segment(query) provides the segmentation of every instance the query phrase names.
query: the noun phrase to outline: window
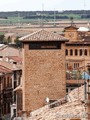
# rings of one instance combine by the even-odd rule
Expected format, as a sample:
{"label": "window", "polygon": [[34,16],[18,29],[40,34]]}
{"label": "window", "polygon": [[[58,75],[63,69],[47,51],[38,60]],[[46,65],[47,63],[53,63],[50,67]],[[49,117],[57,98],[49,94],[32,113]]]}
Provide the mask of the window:
{"label": "window", "polygon": [[66,67],[68,70],[68,63],[66,63]]}
{"label": "window", "polygon": [[4,78],[4,88],[6,88],[6,78]]}
{"label": "window", "polygon": [[68,50],[66,48],[66,57],[68,54]]}
{"label": "window", "polygon": [[77,67],[79,67],[79,63],[77,63]]}
{"label": "window", "polygon": [[4,105],[4,114],[6,114],[6,109],[7,111],[6,106],[6,102]]}
{"label": "window", "polygon": [[17,64],[17,62],[13,62],[13,64]]}
{"label": "window", "polygon": [[0,78],[0,85],[1,83],[1,76]]}
{"label": "window", "polygon": [[87,55],[87,49],[84,50],[84,55],[88,56]]}
{"label": "window", "polygon": [[17,74],[15,70],[14,72],[14,80],[18,79],[17,78]]}
{"label": "window", "polygon": [[7,77],[7,87],[9,87],[9,77]]}
{"label": "window", "polygon": [[79,55],[78,54],[78,50],[76,48],[75,50],[75,56]]}
{"label": "window", "polygon": [[79,67],[79,63],[74,63],[74,69]]}
{"label": "window", "polygon": [[17,86],[17,82],[15,80],[14,82],[14,88],[18,87]]}
{"label": "window", "polygon": [[10,103],[7,103],[7,110],[9,114],[10,112]]}
{"label": "window", "polygon": [[82,56],[83,52],[81,48],[80,51],[79,55]]}
{"label": "window", "polygon": [[47,41],[49,42],[30,42],[29,45],[29,49],[32,50],[39,49],[40,50],[45,49],[49,50],[47,49],[61,49],[61,43],[59,42],[51,42]]}
{"label": "window", "polygon": [[70,50],[70,54],[72,57],[73,53],[73,50],[71,48]]}

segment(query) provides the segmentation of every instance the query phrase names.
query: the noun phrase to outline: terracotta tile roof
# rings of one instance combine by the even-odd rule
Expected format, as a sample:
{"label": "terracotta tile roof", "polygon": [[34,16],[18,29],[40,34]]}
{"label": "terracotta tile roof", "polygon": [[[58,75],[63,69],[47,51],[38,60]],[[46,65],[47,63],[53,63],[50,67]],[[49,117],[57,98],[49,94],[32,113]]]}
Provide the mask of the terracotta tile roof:
{"label": "terracotta tile roof", "polygon": [[17,56],[8,56],[8,58],[13,60],[17,62],[22,62],[22,58],[21,58]]}
{"label": "terracotta tile roof", "polygon": [[69,40],[64,37],[58,34],[49,32],[42,29],[43,30],[40,30],[31,34],[28,35],[20,38],[19,40],[23,42],[36,41],[67,41]]}
{"label": "terracotta tile roof", "polygon": [[14,65],[8,62],[4,61],[0,61],[0,65],[5,67],[13,71],[16,70],[21,70],[22,69],[22,65]]}
{"label": "terracotta tile roof", "polygon": [[73,25],[71,25],[64,28],[65,29],[71,29],[69,28],[73,29],[76,29],[77,31],[78,28],[75,24]]}
{"label": "terracotta tile roof", "polygon": [[77,116],[82,119],[82,117],[85,117],[86,113],[85,104],[80,101],[83,101],[84,99],[84,88],[83,86],[78,88],[77,88],[71,91],[67,97],[68,97],[68,102],[57,107],[53,108],[51,108],[51,109],[47,106],[44,107],[39,109],[32,112],[31,113],[31,118],[30,116],[29,120],[65,120],[63,119],[67,120],[71,120],[69,119],[74,118],[76,117],[77,119]]}
{"label": "terracotta tile roof", "polygon": [[3,46],[5,47],[1,47],[0,50],[0,56],[14,56],[12,55],[18,56],[22,56],[22,50],[19,48],[15,48],[5,45]]}
{"label": "terracotta tile roof", "polygon": [[1,65],[0,66],[0,73],[12,73],[12,70],[7,68],[8,67],[5,67]]}

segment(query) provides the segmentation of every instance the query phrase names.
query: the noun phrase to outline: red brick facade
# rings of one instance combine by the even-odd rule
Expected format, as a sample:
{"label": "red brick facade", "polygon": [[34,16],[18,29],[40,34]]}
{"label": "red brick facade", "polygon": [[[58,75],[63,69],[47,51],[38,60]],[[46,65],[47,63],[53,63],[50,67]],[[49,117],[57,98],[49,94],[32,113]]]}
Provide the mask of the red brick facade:
{"label": "red brick facade", "polygon": [[[66,83],[65,66],[65,38],[59,39],[60,42],[58,43],[59,47],[58,49],[33,49],[35,50],[30,49],[29,44],[30,46],[30,41],[26,42],[23,42],[23,111],[32,111],[41,107],[44,105],[45,105],[45,98],[47,97],[51,100],[56,100],[65,96],[66,92]],[[53,43],[57,41],[53,38],[52,37]],[[43,35],[41,36],[47,35],[43,33]],[[48,37],[44,38],[46,40],[47,38]],[[51,36],[53,35],[51,34],[50,34]],[[26,38],[25,38],[26,40],[28,39]],[[31,38],[27,38],[30,39],[32,39]],[[37,42],[40,43],[40,41]],[[45,42],[48,43],[48,42],[49,41]],[[32,35],[30,36],[32,37]]]}

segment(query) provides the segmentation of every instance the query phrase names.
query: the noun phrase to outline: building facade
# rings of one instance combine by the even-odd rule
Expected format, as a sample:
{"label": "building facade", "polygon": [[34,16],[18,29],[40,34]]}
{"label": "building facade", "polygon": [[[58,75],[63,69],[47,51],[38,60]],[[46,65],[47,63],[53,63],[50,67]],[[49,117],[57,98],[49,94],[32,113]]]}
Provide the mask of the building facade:
{"label": "building facade", "polygon": [[61,36],[54,33],[51,33],[44,30],[41,30],[39,31],[24,37],[20,38],[23,44],[23,70],[22,77],[23,81],[22,85],[23,93],[23,111],[32,111],[41,107],[45,105],[46,101],[46,98],[49,98],[49,100],[56,100],[65,96],[66,94],[66,83],[65,64],[65,42],[68,41],[67,39]]}
{"label": "building facade", "polygon": [[69,42],[66,43],[66,66],[67,82],[67,91],[71,91],[71,90],[84,84],[84,80],[82,78],[82,73],[84,72],[88,72],[87,67],[90,63],[90,33],[89,29],[83,28],[85,27],[77,28],[75,24],[71,24],[70,26],[66,27],[65,26],[64,32],[64,36],[69,39]]}
{"label": "building facade", "polygon": [[1,119],[3,115],[4,116],[10,117],[10,105],[12,104],[13,100],[13,94],[12,81],[12,77],[13,71],[5,67],[0,65],[0,117]]}
{"label": "building facade", "polygon": [[65,37],[69,39],[69,42],[66,43],[66,68],[69,69],[67,68],[71,66],[73,70],[74,69],[78,68],[84,66],[85,66],[90,63],[90,32],[88,31],[83,31],[83,29],[80,31],[77,30],[80,28],[78,28],[74,25],[67,27],[65,29],[64,35],[65,33]]}

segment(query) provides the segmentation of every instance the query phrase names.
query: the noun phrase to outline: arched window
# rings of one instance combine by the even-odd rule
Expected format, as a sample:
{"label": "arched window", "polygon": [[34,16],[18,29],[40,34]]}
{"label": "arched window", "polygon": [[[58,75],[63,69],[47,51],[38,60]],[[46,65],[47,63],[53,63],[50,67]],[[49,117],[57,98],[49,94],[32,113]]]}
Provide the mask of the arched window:
{"label": "arched window", "polygon": [[68,65],[69,66],[67,62],[66,64],[66,69],[68,69]]}
{"label": "arched window", "polygon": [[79,52],[80,56],[82,56],[83,52],[81,48],[80,50],[80,54]]}
{"label": "arched window", "polygon": [[84,55],[88,56],[87,55],[87,49],[84,50]]}
{"label": "arched window", "polygon": [[78,54],[78,50],[76,48],[75,50],[75,56],[79,55]]}
{"label": "arched window", "polygon": [[71,48],[70,50],[70,54],[72,57],[73,53],[73,50]]}
{"label": "arched window", "polygon": [[68,50],[66,48],[66,57],[68,54]]}

